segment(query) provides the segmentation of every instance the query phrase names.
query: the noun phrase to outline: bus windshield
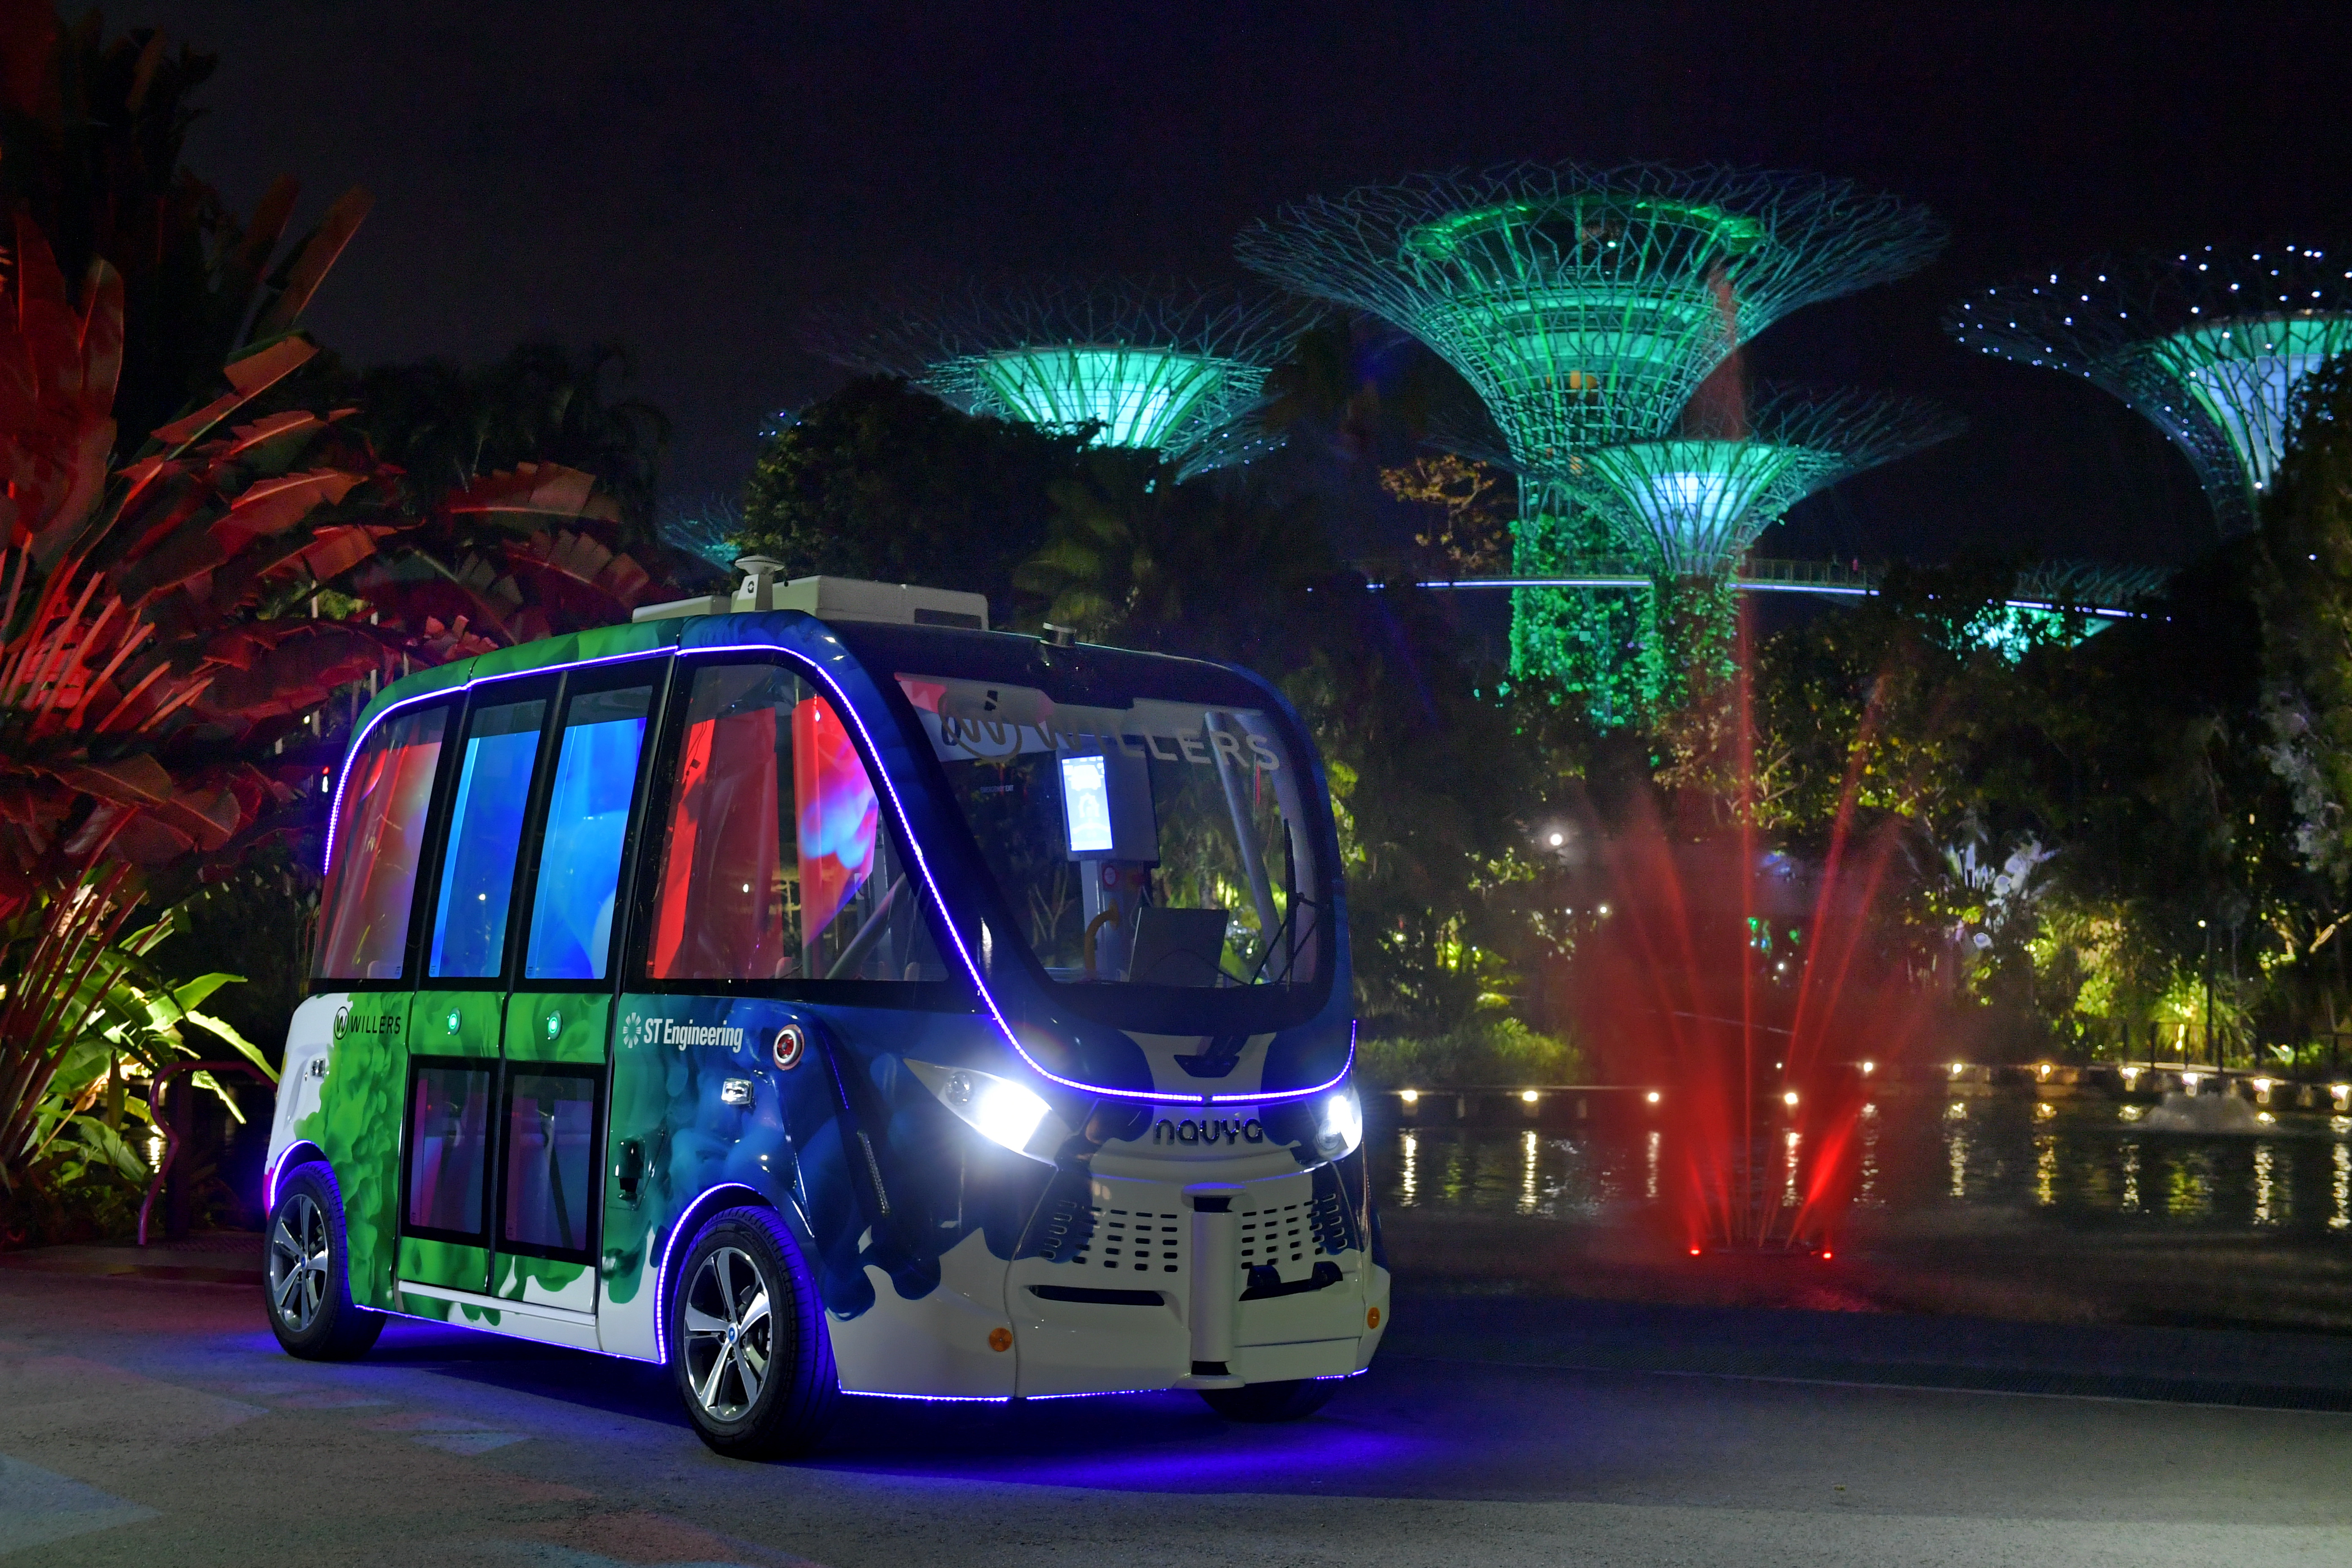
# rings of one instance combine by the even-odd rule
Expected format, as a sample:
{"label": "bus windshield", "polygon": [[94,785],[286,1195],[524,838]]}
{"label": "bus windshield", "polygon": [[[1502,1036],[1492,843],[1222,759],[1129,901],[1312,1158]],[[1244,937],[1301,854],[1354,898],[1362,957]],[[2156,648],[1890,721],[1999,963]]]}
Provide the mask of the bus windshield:
{"label": "bus windshield", "polygon": [[958,804],[1030,949],[1051,980],[1074,985],[1214,988],[1301,985],[1317,978],[1327,869],[1319,865],[1301,793],[1313,788],[1265,710],[1135,696],[1118,707],[1058,704],[1033,687],[903,672],[897,679],[917,711]]}

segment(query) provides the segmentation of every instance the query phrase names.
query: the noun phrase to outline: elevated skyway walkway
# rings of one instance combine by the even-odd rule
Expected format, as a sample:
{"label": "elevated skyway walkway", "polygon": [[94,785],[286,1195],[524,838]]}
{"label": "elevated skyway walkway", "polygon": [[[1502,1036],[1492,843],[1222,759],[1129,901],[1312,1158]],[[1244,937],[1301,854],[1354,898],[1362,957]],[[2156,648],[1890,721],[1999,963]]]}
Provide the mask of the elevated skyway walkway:
{"label": "elevated skyway walkway", "polygon": [[[1733,581],[1740,593],[1788,593],[1845,598],[1871,596],[1881,591],[1883,568],[1825,562],[1750,557]],[[1633,558],[1597,558],[1581,570],[1560,575],[1411,579],[1414,586],[1428,590],[1451,591],[1531,588],[1637,588],[1649,586],[1654,574]],[[2003,601],[2011,609],[2053,612],[2075,610],[2092,618],[2107,621],[2133,618],[2137,613],[2123,605],[2100,605],[2053,598],[2021,596]]]}

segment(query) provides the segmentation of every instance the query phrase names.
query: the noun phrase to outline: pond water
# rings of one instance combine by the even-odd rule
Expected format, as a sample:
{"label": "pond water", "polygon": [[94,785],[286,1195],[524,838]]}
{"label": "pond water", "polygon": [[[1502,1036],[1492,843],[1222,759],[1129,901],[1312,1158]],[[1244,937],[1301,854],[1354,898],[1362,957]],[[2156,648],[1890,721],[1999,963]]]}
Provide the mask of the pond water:
{"label": "pond water", "polygon": [[[2286,1112],[2256,1133],[2217,1135],[2150,1131],[2142,1107],[2106,1100],[2042,1102],[2022,1099],[1921,1099],[1869,1107],[1862,1124],[1858,1206],[1894,1215],[1969,1207],[2034,1213],[2068,1226],[2178,1226],[2352,1239],[2352,1118]],[[1600,1219],[1672,1203],[1676,1155],[1672,1131],[1632,1122],[1593,1123],[1588,1129],[1387,1128],[1376,1134],[1374,1178],[1385,1206],[1522,1215],[1571,1221]],[[1771,1182],[1794,1191],[1800,1151],[1777,1131],[1764,1152]]]}

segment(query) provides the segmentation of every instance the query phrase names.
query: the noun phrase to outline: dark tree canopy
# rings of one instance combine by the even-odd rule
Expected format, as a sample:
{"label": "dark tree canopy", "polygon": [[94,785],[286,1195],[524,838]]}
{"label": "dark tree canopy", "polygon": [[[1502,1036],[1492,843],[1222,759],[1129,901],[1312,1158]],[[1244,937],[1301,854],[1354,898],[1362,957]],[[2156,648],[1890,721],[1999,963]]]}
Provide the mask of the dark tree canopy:
{"label": "dark tree canopy", "polygon": [[1052,513],[1051,490],[1074,473],[1085,437],[961,414],[898,379],[859,379],[810,407],[766,443],[747,486],[740,545],[783,561],[791,575],[825,574],[982,592],[1001,619],[1013,608],[1013,571],[1045,543]]}
{"label": "dark tree canopy", "polygon": [[524,462],[552,462],[590,473],[618,506],[630,546],[638,548],[651,533],[661,466],[671,434],[670,420],[648,401],[618,394],[633,377],[629,357],[621,348],[598,344],[581,353],[550,342],[522,343],[490,366],[464,367],[438,359],[338,373],[332,395],[357,409],[353,418],[383,458],[400,467],[417,493],[429,499]]}
{"label": "dark tree canopy", "polygon": [[298,275],[289,263],[270,271],[299,193],[292,178],[278,179],[246,219],[229,212],[216,189],[181,163],[187,132],[198,116],[192,97],[213,76],[219,60],[143,27],[110,39],[96,9],[68,26],[47,5],[23,3],[0,9],[0,212],[22,214],[43,232],[68,284],[78,289],[93,261],[105,260],[121,278],[126,339],[113,413],[126,451],[194,400],[212,395],[222,362],[257,324],[277,331],[294,317],[368,205],[356,190],[332,206],[318,229],[289,256],[308,250],[314,266]]}
{"label": "dark tree canopy", "polygon": [[2270,718],[2275,740],[2272,761],[2296,795],[2297,853],[2339,890],[2352,876],[2352,823],[2346,818],[2352,797],[2352,357],[2338,357],[2315,371],[2298,391],[2293,439],[2265,513],[2265,563],[2260,597],[2267,642]]}

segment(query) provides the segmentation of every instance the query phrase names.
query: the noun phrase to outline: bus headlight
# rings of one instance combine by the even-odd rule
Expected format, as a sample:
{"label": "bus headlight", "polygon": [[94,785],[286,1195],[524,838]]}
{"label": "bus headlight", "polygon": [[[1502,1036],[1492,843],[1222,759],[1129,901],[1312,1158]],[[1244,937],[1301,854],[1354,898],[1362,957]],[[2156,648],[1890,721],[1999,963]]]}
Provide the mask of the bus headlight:
{"label": "bus headlight", "polygon": [[948,1109],[982,1135],[1007,1149],[1049,1163],[1070,1133],[1045,1099],[1019,1083],[972,1068],[944,1067],[909,1060],[906,1065]]}
{"label": "bus headlight", "polygon": [[1352,1152],[1362,1142],[1363,1123],[1361,1103],[1353,1084],[1323,1100],[1318,1114],[1315,1145],[1317,1152],[1327,1159],[1338,1159]]}
{"label": "bus headlight", "polygon": [[980,1132],[1005,1147],[1017,1150],[1024,1149],[1050,1108],[1041,1098],[1018,1084],[961,1070],[950,1076],[940,1097]]}

